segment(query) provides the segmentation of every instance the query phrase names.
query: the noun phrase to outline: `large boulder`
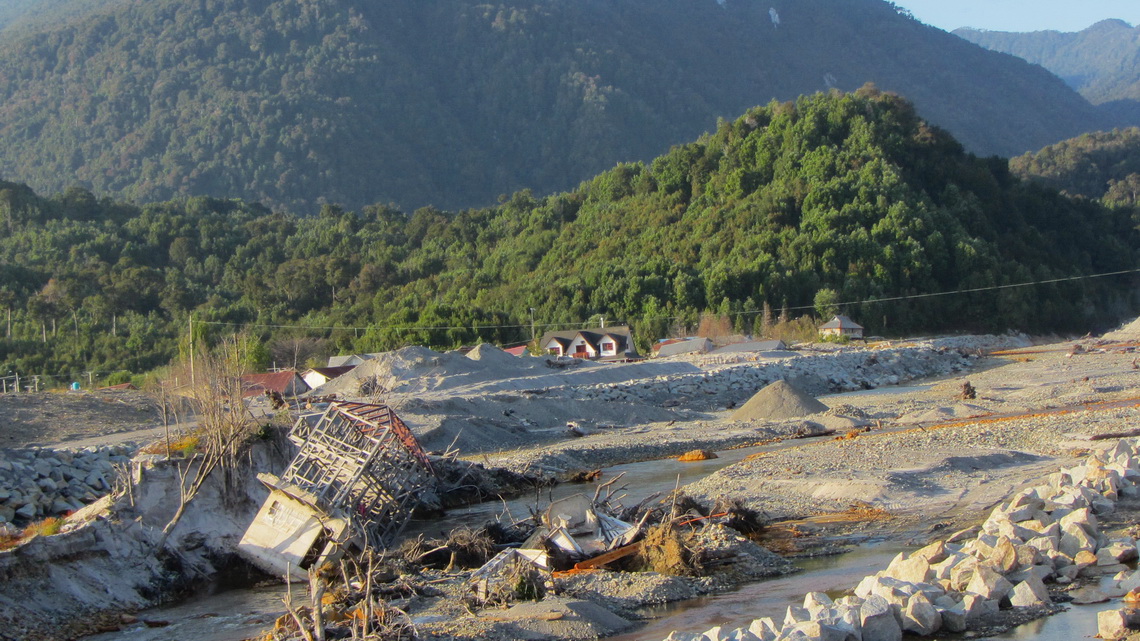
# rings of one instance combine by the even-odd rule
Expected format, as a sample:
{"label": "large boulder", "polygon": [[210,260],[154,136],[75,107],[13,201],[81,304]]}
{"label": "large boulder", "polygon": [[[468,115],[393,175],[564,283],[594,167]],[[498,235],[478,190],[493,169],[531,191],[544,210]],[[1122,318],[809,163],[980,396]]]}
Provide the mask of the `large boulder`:
{"label": "large boulder", "polygon": [[942,616],[926,596],[920,593],[911,597],[902,613],[903,617],[902,627],[905,632],[910,632],[922,636],[929,636],[935,633],[942,627]]}
{"label": "large boulder", "polygon": [[1109,640],[1122,639],[1134,633],[1140,626],[1140,610],[1126,609],[1108,610],[1098,613],[1098,634],[1102,639]]}
{"label": "large boulder", "polygon": [[1029,607],[1049,604],[1051,601],[1047,589],[1042,581],[1035,576],[1031,575],[1013,587],[1009,594],[1011,604],[1015,607]]}
{"label": "large boulder", "polygon": [[1007,595],[1013,586],[998,572],[986,565],[979,565],[966,587],[965,591],[979,596],[989,600],[999,601]]}
{"label": "large boulder", "polygon": [[902,635],[902,630],[890,603],[885,599],[877,595],[871,595],[865,599],[860,608],[860,625],[862,633],[862,641],[901,641]]}

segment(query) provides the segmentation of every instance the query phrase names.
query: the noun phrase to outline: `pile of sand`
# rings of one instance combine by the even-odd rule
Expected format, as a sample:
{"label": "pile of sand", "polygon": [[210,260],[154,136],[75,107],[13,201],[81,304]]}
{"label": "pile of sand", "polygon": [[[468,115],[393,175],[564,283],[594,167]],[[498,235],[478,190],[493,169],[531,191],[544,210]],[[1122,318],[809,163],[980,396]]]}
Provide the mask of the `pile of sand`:
{"label": "pile of sand", "polygon": [[990,409],[969,403],[958,403],[951,405],[913,411],[901,416],[895,421],[900,424],[935,423],[989,416],[994,413]]}
{"label": "pile of sand", "polygon": [[346,397],[350,397],[422,392],[437,388],[445,379],[463,376],[479,369],[479,364],[456,353],[443,354],[424,347],[413,346],[382,354],[358,366],[349,372],[319,388],[313,393],[322,394],[336,393]]}
{"label": "pile of sand", "polygon": [[802,417],[827,411],[828,407],[810,395],[800,390],[783,380],[778,380],[762,389],[732,415],[730,419],[739,421],[758,420],[781,420]]}
{"label": "pile of sand", "polygon": [[513,370],[530,362],[529,360],[520,358],[512,355],[494,345],[487,343],[481,343],[468,352],[466,357],[471,360],[477,362],[486,367],[495,367]]}
{"label": "pile of sand", "polygon": [[338,394],[344,397],[386,397],[392,394],[417,394],[491,381],[531,375],[546,368],[544,359],[518,358],[490,344],[480,344],[465,355],[458,352],[440,353],[425,347],[412,346],[381,354],[313,391],[314,395]]}
{"label": "pile of sand", "polygon": [[1124,325],[1118,330],[1108,333],[1103,336],[1104,339],[1115,341],[1135,341],[1140,340],[1140,318]]}

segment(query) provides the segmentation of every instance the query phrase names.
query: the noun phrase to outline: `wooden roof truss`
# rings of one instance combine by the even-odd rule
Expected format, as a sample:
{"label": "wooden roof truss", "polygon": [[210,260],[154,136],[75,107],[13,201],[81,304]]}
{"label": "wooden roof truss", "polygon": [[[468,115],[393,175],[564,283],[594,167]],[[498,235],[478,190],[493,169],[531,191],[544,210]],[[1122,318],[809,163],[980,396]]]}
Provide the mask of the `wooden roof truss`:
{"label": "wooden roof truss", "polygon": [[417,502],[417,496],[429,481],[432,474],[430,463],[414,435],[389,406],[378,404],[333,402],[323,414],[300,416],[289,436],[301,448],[281,478],[281,482],[295,485],[311,495],[319,508],[330,514],[351,519],[366,536],[367,545],[386,548],[405,527]]}

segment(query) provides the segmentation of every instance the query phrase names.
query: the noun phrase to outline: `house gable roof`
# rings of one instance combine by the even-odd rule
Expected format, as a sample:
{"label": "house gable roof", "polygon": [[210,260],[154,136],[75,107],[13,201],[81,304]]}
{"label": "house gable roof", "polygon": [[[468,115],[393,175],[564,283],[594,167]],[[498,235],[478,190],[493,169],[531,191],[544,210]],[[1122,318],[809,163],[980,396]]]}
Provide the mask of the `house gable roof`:
{"label": "house gable roof", "polygon": [[596,329],[572,330],[565,330],[548,332],[543,335],[540,344],[544,346],[549,344],[551,340],[557,341],[564,349],[580,336],[596,351],[600,351],[600,346],[603,339],[607,337],[614,339],[616,352],[634,351],[630,329],[626,326],[613,326]]}
{"label": "house gable roof", "polygon": [[863,325],[860,325],[845,315],[837,315],[830,321],[819,327],[819,329],[864,329]]}
{"label": "house gable roof", "polygon": [[244,395],[248,396],[261,394],[267,391],[274,391],[285,395],[307,391],[309,387],[294,370],[285,370],[279,372],[260,374],[241,375],[240,379]]}
{"label": "house gable roof", "polygon": [[317,367],[306,371],[302,376],[311,372],[319,374],[330,380],[338,377],[356,368],[356,365],[342,365],[344,366],[324,367]]}

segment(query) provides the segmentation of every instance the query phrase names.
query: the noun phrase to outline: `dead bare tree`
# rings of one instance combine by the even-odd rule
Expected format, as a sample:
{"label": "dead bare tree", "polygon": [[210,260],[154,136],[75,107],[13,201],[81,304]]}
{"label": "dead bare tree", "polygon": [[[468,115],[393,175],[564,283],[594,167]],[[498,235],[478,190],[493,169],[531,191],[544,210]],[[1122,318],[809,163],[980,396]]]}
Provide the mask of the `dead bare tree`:
{"label": "dead bare tree", "polygon": [[163,530],[160,548],[182,518],[189,503],[197,495],[208,478],[218,469],[223,473],[223,498],[233,492],[233,478],[238,465],[242,446],[254,429],[256,422],[245,404],[241,382],[243,356],[242,351],[245,341],[234,337],[224,340],[214,351],[196,356],[196,383],[188,392],[188,401],[197,417],[199,426],[190,434],[196,441],[193,454],[185,463],[177,465],[180,484],[180,495],[178,508]]}

